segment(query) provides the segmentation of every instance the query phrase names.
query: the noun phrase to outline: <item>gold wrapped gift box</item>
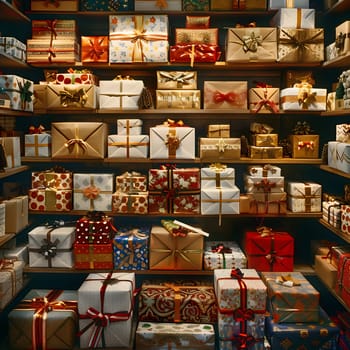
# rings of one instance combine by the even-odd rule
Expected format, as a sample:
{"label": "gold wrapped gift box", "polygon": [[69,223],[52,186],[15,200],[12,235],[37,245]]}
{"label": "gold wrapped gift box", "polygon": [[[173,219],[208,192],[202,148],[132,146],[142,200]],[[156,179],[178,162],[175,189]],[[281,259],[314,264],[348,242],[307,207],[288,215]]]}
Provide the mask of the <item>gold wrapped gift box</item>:
{"label": "gold wrapped gift box", "polygon": [[200,109],[201,105],[201,90],[156,90],[156,108],[159,109],[163,108],[188,109]]}
{"label": "gold wrapped gift box", "polygon": [[289,138],[291,146],[292,156],[294,158],[319,158],[319,135],[290,135]]}
{"label": "gold wrapped gift box", "polygon": [[283,148],[278,146],[276,147],[265,147],[249,146],[249,154],[250,158],[257,159],[271,159],[282,158],[283,156]]}
{"label": "gold wrapped gift box", "polygon": [[278,134],[253,134],[252,137],[253,145],[259,147],[274,147],[278,146]]}
{"label": "gold wrapped gift box", "polygon": [[184,90],[193,90],[197,89],[197,72],[191,71],[157,71],[157,89],[164,90],[162,89],[175,90],[179,89]]}
{"label": "gold wrapped gift box", "polygon": [[241,142],[240,138],[200,138],[200,159],[204,161],[214,161],[235,160],[240,159],[241,149]]}

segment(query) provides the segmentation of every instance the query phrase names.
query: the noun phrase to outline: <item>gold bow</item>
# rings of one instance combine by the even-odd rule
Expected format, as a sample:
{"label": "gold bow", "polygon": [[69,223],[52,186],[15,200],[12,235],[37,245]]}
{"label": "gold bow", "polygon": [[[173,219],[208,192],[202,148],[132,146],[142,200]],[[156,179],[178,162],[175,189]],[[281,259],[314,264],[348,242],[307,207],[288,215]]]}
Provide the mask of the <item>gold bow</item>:
{"label": "gold bow", "polygon": [[225,149],[229,146],[225,141],[223,138],[220,138],[218,142],[215,146],[217,146],[219,152],[225,152]]}
{"label": "gold bow", "polygon": [[96,199],[100,193],[100,189],[94,185],[92,185],[85,187],[83,190],[83,195],[89,199]]}
{"label": "gold bow", "polygon": [[64,87],[64,90],[63,90],[59,92],[60,98],[60,102],[63,107],[67,107],[71,105],[71,104],[78,103],[82,106],[84,106],[88,100],[88,96],[84,88],[80,88],[70,89],[68,87]]}
{"label": "gold bow", "polygon": [[250,35],[246,35],[242,37],[243,43],[243,49],[246,54],[249,51],[253,52],[257,52],[258,48],[258,46],[261,46],[263,39],[261,35],[255,35],[255,34],[253,31]]}

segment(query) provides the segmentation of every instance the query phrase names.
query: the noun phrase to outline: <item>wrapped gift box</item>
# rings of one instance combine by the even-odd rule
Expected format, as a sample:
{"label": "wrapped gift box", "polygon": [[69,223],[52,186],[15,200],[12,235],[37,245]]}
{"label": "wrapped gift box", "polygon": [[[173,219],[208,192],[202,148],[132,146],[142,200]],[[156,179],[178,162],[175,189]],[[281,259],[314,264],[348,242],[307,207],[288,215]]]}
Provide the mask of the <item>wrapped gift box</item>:
{"label": "wrapped gift box", "polygon": [[174,90],[178,89],[191,90],[197,90],[197,71],[157,71],[157,89],[161,89]]}
{"label": "wrapped gift box", "polygon": [[55,12],[78,11],[78,0],[58,0],[54,1],[38,0],[31,0],[30,3],[30,7],[31,11],[36,11]]}
{"label": "wrapped gift box", "polygon": [[63,40],[70,39],[76,39],[78,35],[78,27],[75,19],[57,19],[53,20],[47,19],[34,19],[31,21],[32,33],[32,39],[65,39]]}
{"label": "wrapped gift box", "polygon": [[140,192],[132,192],[128,193],[117,191],[112,194],[112,212],[117,213],[125,213],[142,214],[146,214],[148,211],[148,191]]}
{"label": "wrapped gift box", "polygon": [[9,108],[15,110],[33,112],[33,100],[34,84],[32,81],[16,75],[0,75],[0,90],[7,95],[10,100]]}
{"label": "wrapped gift box", "polygon": [[336,285],[337,279],[337,268],[330,263],[326,256],[319,255],[315,255],[315,266],[314,264],[315,271],[317,275],[322,281],[326,286],[332,290],[334,290]]}
{"label": "wrapped gift box", "polygon": [[325,50],[325,61],[328,61],[336,59],[339,55],[338,53],[338,49],[335,42],[330,43],[332,44],[326,45]]}
{"label": "wrapped gift box", "polygon": [[244,237],[242,248],[247,256],[247,267],[255,269],[259,271],[269,271],[284,272],[293,271],[294,267],[294,239],[288,232],[278,232],[270,231],[265,234],[264,232],[258,232],[246,231]]}
{"label": "wrapped gift box", "polygon": [[162,11],[182,11],[182,1],[180,0],[173,0],[167,1],[164,3],[160,2],[159,4],[157,1],[151,0],[135,0],[135,11],[153,11],[157,12]]}
{"label": "wrapped gift box", "polygon": [[204,109],[247,109],[247,81],[204,81]]}
{"label": "wrapped gift box", "polygon": [[263,134],[257,133],[259,134],[253,134],[252,137],[252,142],[253,146],[262,147],[277,147],[278,145],[278,134],[270,134],[272,133]]}
{"label": "wrapped gift box", "polygon": [[175,236],[167,231],[163,226],[153,226],[151,230],[150,240],[149,263],[149,268],[152,270],[202,270],[202,263],[204,243],[203,236],[197,233],[190,232],[185,236]]}
{"label": "wrapped gift box", "polygon": [[139,295],[138,312],[138,317],[139,321],[156,322],[166,322],[181,323],[185,322],[194,323],[207,323],[214,324],[217,320],[217,307],[213,284],[209,282],[191,281],[183,281],[179,280],[173,281],[147,280],[142,283]]}
{"label": "wrapped gift box", "polygon": [[226,269],[234,269],[236,268],[243,269],[247,268],[247,259],[244,253],[240,247],[236,242],[232,241],[205,241],[205,249],[203,259],[203,266],[205,270]]}
{"label": "wrapped gift box", "polygon": [[350,206],[348,205],[342,204],[340,207],[340,225],[339,225],[342,232],[346,234],[350,234]]}
{"label": "wrapped gift box", "polygon": [[348,254],[344,254],[340,256],[340,257],[337,270],[337,279],[335,289],[336,292],[340,297],[345,304],[346,306],[350,306],[350,277],[348,273],[348,272],[350,268],[350,255]]}
{"label": "wrapped gift box", "polygon": [[[281,90],[280,94],[281,98],[281,108],[286,111],[290,110],[295,111],[301,110],[318,111],[325,111],[326,109],[327,89],[311,88],[304,92],[301,88],[295,87],[282,89]],[[302,99],[300,98],[301,94],[307,94],[307,98]]]}
{"label": "wrapped gift box", "polygon": [[137,172],[132,171],[134,172],[126,172],[120,175],[118,175],[117,174],[115,184],[116,182],[116,191],[119,191],[127,193],[134,192],[143,192],[147,191],[147,176]]}
{"label": "wrapped gift box", "polygon": [[321,212],[322,208],[322,185],[314,182],[293,182],[289,181],[287,184],[288,201],[287,205],[289,210],[293,212]]}
{"label": "wrapped gift box", "polygon": [[83,11],[133,11],[134,9],[134,5],[133,1],[127,0],[116,0],[97,2],[94,0],[81,0],[80,3],[80,10]]}
{"label": "wrapped gift box", "polygon": [[56,76],[55,84],[63,84],[67,85],[74,84],[98,85],[98,79],[94,74],[86,72],[87,73],[57,73]]}
{"label": "wrapped gift box", "polygon": [[31,188],[42,188],[50,186],[59,189],[72,189],[73,172],[62,169],[50,169],[48,170],[40,171],[36,171],[32,172],[31,177]]}
{"label": "wrapped gift box", "polygon": [[315,14],[316,10],[308,8],[280,8],[277,12],[273,17],[270,24],[278,27],[282,27],[300,29],[315,29]]}
{"label": "wrapped gift box", "polygon": [[248,27],[244,28],[227,28],[226,55],[225,62],[248,62],[252,61],[267,62],[275,62],[277,58],[277,28],[269,27]]}
{"label": "wrapped gift box", "polygon": [[277,176],[261,177],[244,174],[244,188],[247,193],[267,193],[265,192],[274,193],[280,193],[284,192],[284,186],[285,182],[284,180],[284,176]]}
{"label": "wrapped gift box", "polygon": [[230,138],[230,124],[209,124],[208,126],[208,130],[207,137],[210,138]]}
{"label": "wrapped gift box", "polygon": [[23,195],[1,201],[5,206],[5,233],[18,233],[28,225],[28,195]]}
{"label": "wrapped gift box", "polygon": [[13,57],[18,59],[21,61],[25,62],[26,60],[26,44],[14,37],[10,37],[0,36],[0,52],[2,52]]}
{"label": "wrapped gift box", "polygon": [[248,198],[249,206],[249,213],[254,214],[286,214],[287,210],[287,195],[286,191],[281,193],[257,193],[247,194]]}
{"label": "wrapped gift box", "polygon": [[142,129],[143,121],[140,119],[118,119],[117,122],[117,134],[120,135],[141,135],[142,133]]}
{"label": "wrapped gift box", "polygon": [[71,189],[61,189],[51,188],[33,188],[28,190],[29,203],[28,205],[30,210],[37,211],[71,211],[73,206],[72,201],[73,194]]}
{"label": "wrapped gift box", "polygon": [[33,103],[33,111],[37,113],[43,112],[45,113],[46,112],[47,104],[47,85],[45,84],[34,84]]}
{"label": "wrapped gift box", "polygon": [[204,1],[196,0],[182,0],[182,10],[185,12],[205,11],[209,11],[210,7],[210,0],[202,0]]}
{"label": "wrapped gift box", "polygon": [[335,27],[335,34],[336,38],[340,43],[338,54],[338,55],[342,55],[347,54],[350,50],[350,40],[349,36],[350,30],[350,20],[348,20]]}
{"label": "wrapped gift box", "polygon": [[52,159],[103,159],[106,153],[107,145],[107,124],[100,122],[53,122],[51,124],[52,146]]}
{"label": "wrapped gift box", "polygon": [[[34,345],[38,348],[44,346],[48,349],[73,349],[76,343],[76,335],[78,328],[77,295],[76,291],[72,290],[61,290],[31,289],[24,297],[10,312],[8,316],[8,321],[9,329],[8,333],[10,342],[14,349],[31,349]],[[45,318],[45,322],[40,321]]]}
{"label": "wrapped gift box", "polygon": [[100,62],[107,63],[109,60],[109,40],[108,36],[81,36],[81,60],[83,63],[92,62]]}
{"label": "wrapped gift box", "polygon": [[204,29],[198,28],[175,28],[175,44],[200,44],[204,43],[210,45],[218,45],[218,28],[208,28]]}
{"label": "wrapped gift box", "polygon": [[249,111],[256,113],[279,113],[280,88],[270,88],[253,88],[249,89],[249,94],[248,98],[249,104]]}
{"label": "wrapped gift box", "polygon": [[330,260],[330,263],[338,269],[336,270],[338,270],[340,266],[340,262],[342,255],[349,256],[350,250],[350,246],[348,245],[332,245],[328,250],[327,254]]}
{"label": "wrapped gift box", "polygon": [[75,226],[60,227],[38,226],[28,232],[29,265],[31,267],[56,267],[73,268],[73,245],[75,237]]}
{"label": "wrapped gift box", "polygon": [[187,126],[177,127],[158,125],[150,128],[150,159],[195,159],[195,128]]}
{"label": "wrapped gift box", "polygon": [[350,124],[346,123],[341,123],[343,124],[337,124],[336,127],[336,141],[348,143],[350,143]]}
{"label": "wrapped gift box", "polygon": [[112,196],[114,184],[114,174],[107,174],[97,173],[93,174],[73,173],[73,196],[74,210],[81,210],[111,211],[112,203]]}
{"label": "wrapped gift box", "polygon": [[279,146],[271,147],[253,146],[249,146],[249,154],[250,158],[257,159],[272,159],[283,158],[283,148]]}
{"label": "wrapped gift box", "polygon": [[23,243],[14,247],[8,248],[4,248],[2,251],[3,255],[2,253],[4,259],[12,259],[18,261],[23,261],[27,266],[29,263],[29,258],[28,245]]}
{"label": "wrapped gift box", "polygon": [[296,29],[283,27],[278,29],[277,60],[280,62],[322,62],[324,59],[324,28],[306,29]]}
{"label": "wrapped gift box", "polygon": [[332,226],[340,229],[341,227],[342,211],[342,204],[338,201],[332,200],[328,200],[330,201],[322,201],[322,217],[326,222]]}
{"label": "wrapped gift box", "polygon": [[220,59],[221,53],[221,49],[219,45],[197,44],[178,44],[176,45],[171,45],[169,53],[169,59],[171,63],[214,63]]}
{"label": "wrapped gift box", "polygon": [[156,90],[156,108],[159,109],[163,108],[168,109],[166,108],[185,109],[200,109],[201,105],[201,90],[186,90],[182,89],[182,90],[176,89],[178,90]]}
{"label": "wrapped gift box", "polygon": [[139,109],[138,102],[144,87],[144,84],[142,80],[115,79],[113,80],[100,80],[99,101],[100,109],[114,109],[131,110],[135,110]]}
{"label": "wrapped gift box", "polygon": [[117,233],[113,239],[113,244],[114,268],[118,270],[144,270],[148,269],[149,260],[148,259],[150,227],[136,227],[119,227]]}
{"label": "wrapped gift box", "polygon": [[[279,272],[271,272],[263,271],[261,274],[261,278],[267,284],[268,297],[271,303],[271,316],[276,323],[315,322],[319,322],[320,316],[320,308],[319,304],[320,294],[304,276],[299,272],[290,272],[287,274],[282,274]],[[282,283],[286,281],[290,283]]]}
{"label": "wrapped gift box", "polygon": [[319,158],[319,135],[290,135],[289,140],[291,145],[292,157],[295,158]]}
{"label": "wrapped gift box", "polygon": [[149,139],[149,135],[108,135],[107,148],[107,154],[108,158],[148,158]]}
{"label": "wrapped gift box", "polygon": [[225,188],[229,189],[235,187],[235,169],[221,164],[213,164],[209,167],[201,168],[201,189],[220,188]]}
{"label": "wrapped gift box", "polygon": [[252,165],[247,167],[247,173],[252,176],[265,177],[275,176],[277,177],[281,176],[281,168],[277,166],[268,164],[264,165]]}
{"label": "wrapped gift box", "polygon": [[[130,343],[132,327],[132,323],[134,304],[135,282],[135,273],[91,273],[86,278],[78,290],[79,329],[82,333],[80,337],[80,348],[101,347],[128,347]],[[87,327],[93,318],[92,314],[98,315],[99,313],[109,318],[113,316],[117,318],[118,322],[109,322],[107,326]]]}
{"label": "wrapped gift box", "polygon": [[78,269],[88,270],[86,269],[95,270],[113,270],[114,266],[113,259],[113,247],[112,242],[104,244],[87,243],[80,243],[76,241],[73,246],[74,264],[74,268],[80,270]]}
{"label": "wrapped gift box", "polygon": [[51,155],[51,135],[46,133],[42,133],[44,134],[28,134],[24,135],[24,140],[25,146],[24,144],[25,156],[28,157],[50,157]]}
{"label": "wrapped gift box", "polygon": [[350,173],[350,165],[349,161],[350,153],[350,144],[342,142],[334,141],[329,141],[328,144],[328,164],[329,166],[337,169],[346,173]]}
{"label": "wrapped gift box", "polygon": [[199,140],[200,142],[199,147],[200,159],[203,161],[222,161],[235,160],[240,159],[241,151],[241,138],[202,138],[202,136]]}
{"label": "wrapped gift box", "polygon": [[309,8],[309,0],[268,0],[269,2],[268,8],[271,9],[290,8]]}
{"label": "wrapped gift box", "polygon": [[209,324],[178,323],[156,322],[139,322],[136,331],[136,348],[147,350],[166,350],[170,347],[175,350],[180,349],[188,349],[215,350],[215,331],[213,325]]}
{"label": "wrapped gift box", "polygon": [[20,138],[19,136],[16,136],[12,137],[0,137],[0,143],[3,147],[4,155],[6,159],[6,164],[5,169],[9,168],[13,168],[21,166],[21,155]]}
{"label": "wrapped gift box", "polygon": [[153,15],[109,15],[109,32],[110,46],[109,59],[110,63],[131,62],[168,62],[168,15]]}

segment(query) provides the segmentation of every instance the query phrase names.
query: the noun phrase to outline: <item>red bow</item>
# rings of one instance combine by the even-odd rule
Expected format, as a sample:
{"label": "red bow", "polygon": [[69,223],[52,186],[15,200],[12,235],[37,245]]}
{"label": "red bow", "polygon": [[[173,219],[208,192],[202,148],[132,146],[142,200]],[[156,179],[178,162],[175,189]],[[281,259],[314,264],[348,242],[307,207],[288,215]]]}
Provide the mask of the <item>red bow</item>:
{"label": "red bow", "polygon": [[258,190],[262,188],[264,192],[270,192],[272,188],[276,186],[276,183],[271,183],[266,177],[259,182],[254,184],[254,185]]}
{"label": "red bow", "polygon": [[254,110],[255,113],[258,113],[261,109],[261,108],[265,106],[266,108],[270,110],[274,113],[278,113],[279,110],[277,105],[276,105],[274,101],[266,99],[262,99],[256,104],[256,108]]}
{"label": "red bow", "polygon": [[228,253],[232,253],[232,249],[228,247],[226,247],[222,244],[217,244],[216,246],[212,246],[211,248],[213,253],[219,253],[223,254]]}
{"label": "red bow", "polygon": [[243,322],[247,320],[253,320],[254,318],[254,311],[251,309],[245,309],[241,307],[240,307],[235,310],[234,309],[233,316],[235,321],[239,322]]}
{"label": "red bow", "polygon": [[93,42],[91,39],[89,40],[91,48],[90,52],[89,50],[89,55],[91,59],[94,59],[96,56],[96,59],[98,59],[102,56],[105,51],[101,45],[103,42],[105,38],[101,38],[99,41],[99,38],[95,37]]}
{"label": "red bow", "polygon": [[243,279],[244,275],[242,271],[238,268],[231,270],[231,278],[239,280]]}
{"label": "red bow", "polygon": [[237,96],[234,92],[222,93],[218,91],[216,91],[213,96],[214,102],[216,103],[220,103],[224,102],[233,103],[237,100]]}

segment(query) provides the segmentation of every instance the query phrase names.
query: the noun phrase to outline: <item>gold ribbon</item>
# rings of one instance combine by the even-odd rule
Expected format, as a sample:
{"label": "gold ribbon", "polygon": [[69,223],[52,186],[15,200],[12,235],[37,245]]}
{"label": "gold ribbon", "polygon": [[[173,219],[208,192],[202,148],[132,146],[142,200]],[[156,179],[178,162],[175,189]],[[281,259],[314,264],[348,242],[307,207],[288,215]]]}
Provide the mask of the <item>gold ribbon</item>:
{"label": "gold ribbon", "polygon": [[165,142],[168,148],[168,151],[169,157],[176,157],[176,151],[179,147],[180,145],[180,141],[178,137],[176,135],[176,127],[170,127],[166,136],[167,138]]}
{"label": "gold ribbon", "polygon": [[83,154],[86,151],[87,147],[87,142],[81,138],[79,136],[79,129],[77,126],[75,129],[75,137],[72,139],[67,140],[67,142],[63,145],[71,152],[72,152],[72,148],[75,148],[76,153],[75,151],[77,157],[78,157],[80,152],[79,152],[81,149]]}
{"label": "gold ribbon", "polygon": [[83,108],[88,100],[88,96],[84,88],[69,88],[65,86],[64,85],[64,90],[60,91],[59,90],[60,102],[63,107],[67,107],[71,105],[76,103],[80,104],[81,108],[82,106]]}
{"label": "gold ribbon", "polygon": [[218,141],[218,143],[214,146],[216,146],[219,152],[220,153],[224,153],[226,148],[228,148],[229,145],[227,144],[226,143],[224,138],[220,138]]}
{"label": "gold ribbon", "polygon": [[49,147],[50,143],[39,143],[39,134],[34,134],[34,143],[25,143],[25,147],[27,148],[32,147],[34,148],[35,156],[39,156],[39,148],[42,147]]}
{"label": "gold ribbon", "polygon": [[134,243],[133,241],[134,237],[143,240],[147,239],[147,234],[140,232],[140,230],[136,228],[123,232],[122,232],[118,235],[121,237],[128,236],[128,248],[130,252],[129,257],[129,265],[132,265],[134,262],[135,248],[137,248],[138,247],[134,247]]}
{"label": "gold ribbon", "polygon": [[272,228],[265,226],[260,226],[262,227],[257,227],[256,230],[260,235],[261,237],[265,237],[270,236],[273,234]]}

